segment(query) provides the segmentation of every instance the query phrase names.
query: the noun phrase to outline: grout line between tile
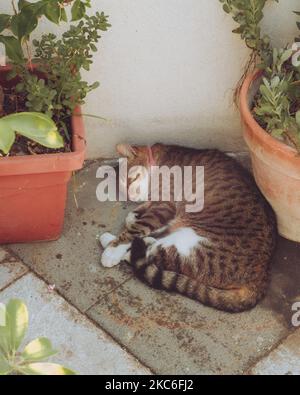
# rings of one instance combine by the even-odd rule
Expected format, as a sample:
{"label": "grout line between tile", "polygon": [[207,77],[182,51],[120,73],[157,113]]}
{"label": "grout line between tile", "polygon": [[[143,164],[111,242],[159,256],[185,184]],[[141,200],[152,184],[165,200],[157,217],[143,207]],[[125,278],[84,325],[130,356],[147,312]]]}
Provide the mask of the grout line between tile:
{"label": "grout line between tile", "polygon": [[15,278],[10,282],[4,286],[5,287],[0,288],[0,293],[8,288],[16,282],[21,279],[25,276],[30,273],[30,269],[29,271],[27,266],[26,265],[27,270],[26,272]]}
{"label": "grout line between tile", "polygon": [[288,337],[292,335],[298,330],[300,330],[299,328],[296,328],[292,329],[285,335],[280,339],[273,345],[272,346],[270,350],[269,350],[263,355],[259,357],[252,363],[250,365],[247,369],[245,369],[243,374],[245,375],[249,375],[253,374],[251,372],[255,367],[258,364],[265,359],[273,352],[277,350],[284,342]]}
{"label": "grout line between tile", "polygon": [[129,281],[135,277],[132,275],[122,282],[117,286],[108,292],[104,295],[98,298],[96,302],[94,303],[89,307],[85,310],[85,313],[87,313],[94,307],[98,304],[99,304],[101,300],[102,300],[115,291]]}

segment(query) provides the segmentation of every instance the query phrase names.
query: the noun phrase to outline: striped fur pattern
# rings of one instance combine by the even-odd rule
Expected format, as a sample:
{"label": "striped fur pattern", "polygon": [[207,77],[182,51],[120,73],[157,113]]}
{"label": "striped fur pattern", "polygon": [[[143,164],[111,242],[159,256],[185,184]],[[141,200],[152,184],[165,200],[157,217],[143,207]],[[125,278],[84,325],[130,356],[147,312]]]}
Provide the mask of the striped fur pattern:
{"label": "striped fur pattern", "polygon": [[[205,166],[205,205],[203,211],[196,213],[186,213],[185,202],[148,202],[140,206],[127,217],[125,230],[119,237],[102,244],[106,247],[102,261],[105,266],[112,266],[110,257],[118,255],[113,264],[126,260],[131,263],[138,277],[152,287],[178,293],[220,310],[231,312],[241,312],[254,307],[264,296],[268,288],[270,263],[276,242],[276,222],[273,212],[258,190],[252,178],[236,161],[217,150],[200,150],[157,144],[152,148],[155,161],[158,166]],[[147,149],[143,147],[134,147],[128,150],[128,146],[118,145],[118,151],[129,158],[130,166],[142,165],[147,166]]]}

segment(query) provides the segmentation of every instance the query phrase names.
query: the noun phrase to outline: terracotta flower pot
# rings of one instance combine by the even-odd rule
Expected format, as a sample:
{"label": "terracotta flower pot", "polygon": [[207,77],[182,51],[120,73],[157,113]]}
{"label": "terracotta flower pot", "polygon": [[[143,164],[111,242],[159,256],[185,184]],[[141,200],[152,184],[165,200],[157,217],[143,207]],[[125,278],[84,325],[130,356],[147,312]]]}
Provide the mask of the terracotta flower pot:
{"label": "terracotta flower pot", "polygon": [[250,110],[251,94],[253,90],[253,84],[261,74],[257,72],[247,77],[242,87],[240,98],[240,107],[241,115],[244,126],[244,137],[250,150],[254,175],[257,183],[260,189],[273,208],[277,215],[279,232],[283,237],[300,243],[300,156],[296,150],[281,142],[271,136],[263,129],[259,125],[255,120]]}
{"label": "terracotta flower pot", "polygon": [[[63,153],[28,156],[0,157],[0,244],[52,240],[58,239],[62,232],[67,191],[67,186],[73,171],[82,168],[85,154],[85,137],[83,120],[80,114],[80,110],[78,106],[72,118],[73,152],[69,153]],[[5,76],[10,68],[0,67],[0,85],[6,84]]]}

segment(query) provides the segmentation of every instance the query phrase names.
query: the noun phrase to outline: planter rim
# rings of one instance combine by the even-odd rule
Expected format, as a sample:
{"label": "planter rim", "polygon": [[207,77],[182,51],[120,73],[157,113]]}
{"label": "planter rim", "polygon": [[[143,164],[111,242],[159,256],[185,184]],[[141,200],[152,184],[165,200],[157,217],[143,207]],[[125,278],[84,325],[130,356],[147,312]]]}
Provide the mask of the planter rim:
{"label": "planter rim", "polygon": [[[72,145],[72,152],[54,153],[35,155],[30,155],[6,157],[0,157],[0,176],[7,176],[29,174],[38,174],[52,172],[59,172],[74,171],[82,168],[82,165],[84,161],[86,146],[84,126],[83,119],[81,113],[81,107],[77,106],[71,118],[71,123],[73,140]],[[5,74],[12,68],[8,65],[0,67],[0,74]]]}
{"label": "planter rim", "polygon": [[287,161],[300,168],[300,157],[297,150],[278,140],[273,137],[257,123],[253,116],[249,107],[248,98],[249,91],[253,82],[260,77],[262,73],[259,69],[248,75],[245,80],[242,86],[240,94],[240,110],[244,123],[250,128],[251,132],[251,139],[259,142],[260,146],[264,151],[270,155],[275,155],[281,158],[281,160]]}

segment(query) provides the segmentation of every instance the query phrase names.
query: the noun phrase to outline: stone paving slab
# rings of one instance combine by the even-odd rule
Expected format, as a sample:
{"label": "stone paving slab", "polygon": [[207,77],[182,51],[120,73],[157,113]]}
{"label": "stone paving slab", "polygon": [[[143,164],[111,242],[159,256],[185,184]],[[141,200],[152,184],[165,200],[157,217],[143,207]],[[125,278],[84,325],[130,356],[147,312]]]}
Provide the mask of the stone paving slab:
{"label": "stone paving slab", "polygon": [[0,290],[6,287],[14,281],[22,276],[28,272],[28,268],[20,262],[17,258],[13,256],[0,246]]}
{"label": "stone paving slab", "polygon": [[216,311],[179,295],[173,295],[150,289],[137,280],[132,279],[103,299],[99,304],[88,311],[87,315],[97,322],[115,338],[155,372],[159,374],[241,374],[259,358],[263,356],[282,338],[289,332],[281,314],[271,311],[266,302],[250,312],[234,315]]}
{"label": "stone paving slab", "polygon": [[300,328],[291,335],[277,348],[266,357],[262,360],[251,370],[251,374],[256,375],[300,375]]}
{"label": "stone paving slab", "polygon": [[60,240],[53,242],[12,245],[10,247],[28,266],[49,283],[54,284],[60,292],[83,312],[98,301],[97,300],[116,288],[131,276],[131,271],[122,266],[110,271],[100,266],[101,251],[96,236],[107,231],[118,233],[131,206],[119,203],[99,203],[96,198],[96,185],[100,181],[96,179],[96,170],[100,164],[94,163],[80,172],[76,177],[77,192],[76,193],[79,209],[75,206],[72,184],[69,192],[64,233]]}
{"label": "stone paving slab", "polygon": [[141,374],[150,374],[149,370],[143,366],[117,344],[112,339],[69,304],[55,292],[49,292],[47,284],[40,280],[34,274],[28,274],[0,293],[0,301],[5,303],[11,298],[19,298],[25,301],[29,310],[30,318],[29,330],[24,344],[37,337],[46,336],[52,341],[54,348],[60,351],[58,355],[52,358],[53,362],[61,363],[70,368],[75,370],[78,374],[94,374],[98,375],[103,374],[132,374],[136,375]]}

